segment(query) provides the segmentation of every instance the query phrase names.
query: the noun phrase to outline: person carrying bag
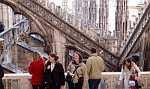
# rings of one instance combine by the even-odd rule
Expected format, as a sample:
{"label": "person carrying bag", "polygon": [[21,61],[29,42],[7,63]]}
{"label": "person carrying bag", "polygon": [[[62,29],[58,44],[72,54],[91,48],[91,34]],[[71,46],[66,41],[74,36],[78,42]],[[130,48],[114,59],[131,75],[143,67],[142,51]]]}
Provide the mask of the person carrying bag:
{"label": "person carrying bag", "polygon": [[67,72],[66,81],[68,82],[72,82],[72,77],[73,79],[74,74],[78,68],[80,66],[75,67],[75,70],[72,72],[74,73],[72,73],[68,71]]}
{"label": "person carrying bag", "polygon": [[88,89],[88,77],[87,72],[86,65],[82,62],[80,53],[79,52],[75,52],[74,55],[74,59],[73,60],[69,65],[67,69],[68,73],[67,77],[66,75],[66,80],[68,84],[69,88],[70,89]]}
{"label": "person carrying bag", "polygon": [[[131,58],[127,58],[123,61],[120,77],[118,83],[119,86],[123,80],[123,86],[124,88],[122,89],[133,89],[131,88],[135,89],[139,89],[140,88],[136,87],[136,82],[138,82],[134,80],[139,79],[140,79],[141,72],[138,66],[133,62]],[[135,79],[135,75],[136,73],[136,77]]]}

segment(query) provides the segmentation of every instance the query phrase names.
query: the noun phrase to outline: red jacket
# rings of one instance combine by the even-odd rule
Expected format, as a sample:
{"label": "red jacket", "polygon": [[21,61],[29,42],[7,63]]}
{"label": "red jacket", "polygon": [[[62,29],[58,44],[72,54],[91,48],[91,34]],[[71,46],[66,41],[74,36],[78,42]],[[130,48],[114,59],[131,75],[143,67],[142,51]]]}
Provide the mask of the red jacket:
{"label": "red jacket", "polygon": [[43,73],[44,75],[44,60],[45,59],[41,58],[40,59],[36,61],[32,61],[29,67],[29,72],[32,76],[32,81],[31,79],[32,85],[41,85],[43,80],[43,75],[44,77]]}

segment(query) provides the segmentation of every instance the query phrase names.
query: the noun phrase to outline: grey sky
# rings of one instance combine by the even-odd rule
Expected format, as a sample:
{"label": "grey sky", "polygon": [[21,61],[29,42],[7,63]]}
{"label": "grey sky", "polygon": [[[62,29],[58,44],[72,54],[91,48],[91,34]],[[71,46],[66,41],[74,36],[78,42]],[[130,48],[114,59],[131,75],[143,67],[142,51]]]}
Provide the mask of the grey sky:
{"label": "grey sky", "polygon": [[140,3],[144,2],[144,0],[129,0],[129,3],[128,4],[132,6],[134,6]]}

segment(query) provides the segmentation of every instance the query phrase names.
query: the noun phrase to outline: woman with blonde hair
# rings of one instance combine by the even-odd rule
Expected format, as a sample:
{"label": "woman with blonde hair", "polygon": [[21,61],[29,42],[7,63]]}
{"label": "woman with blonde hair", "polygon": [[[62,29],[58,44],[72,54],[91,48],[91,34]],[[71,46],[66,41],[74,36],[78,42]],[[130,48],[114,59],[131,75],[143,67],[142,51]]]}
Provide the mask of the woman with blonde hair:
{"label": "woman with blonde hair", "polygon": [[44,75],[43,77],[44,71],[44,63],[45,61],[43,57],[42,58],[38,52],[34,52],[33,55],[33,60],[30,65],[29,68],[29,72],[32,76],[31,82],[32,84],[33,89],[43,89],[42,83],[43,85],[43,81]]}

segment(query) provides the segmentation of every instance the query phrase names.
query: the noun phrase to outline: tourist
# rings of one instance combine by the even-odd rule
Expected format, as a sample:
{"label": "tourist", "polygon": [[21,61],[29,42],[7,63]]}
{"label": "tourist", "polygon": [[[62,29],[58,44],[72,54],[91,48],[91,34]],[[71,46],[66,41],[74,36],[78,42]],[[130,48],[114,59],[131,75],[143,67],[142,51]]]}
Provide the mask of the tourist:
{"label": "tourist", "polygon": [[4,89],[4,85],[3,84],[2,79],[4,76],[4,71],[1,65],[0,66],[0,89]]}
{"label": "tourist", "polygon": [[[124,87],[124,89],[130,89],[128,88],[133,87],[134,84],[134,88],[136,89],[138,89],[138,87],[135,88],[135,87],[137,83],[138,82],[134,80],[140,80],[140,73],[141,73],[139,68],[138,67],[131,59],[132,58],[128,58],[124,60],[122,66],[121,72],[118,84],[120,85],[124,85],[121,87]],[[131,82],[132,84],[131,83],[132,86],[130,86],[130,84]],[[121,84],[122,83],[124,84]]]}
{"label": "tourist", "polygon": [[82,62],[82,58],[80,53],[79,52],[75,52],[74,55],[73,62],[72,60],[67,69],[68,74],[66,75],[68,76],[72,76],[70,77],[72,78],[68,79],[67,80],[69,86],[69,89],[88,89],[88,81],[87,70],[86,65]]}
{"label": "tourist", "polygon": [[45,65],[44,80],[45,88],[48,89],[63,89],[65,84],[65,80],[64,71],[62,64],[58,62],[59,57],[55,54],[50,54],[49,52],[49,56],[47,61]]}
{"label": "tourist", "polygon": [[35,52],[33,54],[33,60],[30,65],[29,68],[29,72],[32,76],[32,79],[31,80],[33,89],[43,89],[42,83],[43,85],[43,80],[44,76],[43,78],[44,70],[44,58],[41,57],[39,53]]}
{"label": "tourist", "polygon": [[102,77],[101,73],[104,71],[105,67],[103,59],[99,56],[98,56],[97,52],[95,48],[92,48],[91,51],[92,54],[91,55],[87,60],[86,64],[87,66],[87,71],[89,78],[89,82],[88,80],[89,84],[89,89],[98,89],[98,87],[100,83]]}

